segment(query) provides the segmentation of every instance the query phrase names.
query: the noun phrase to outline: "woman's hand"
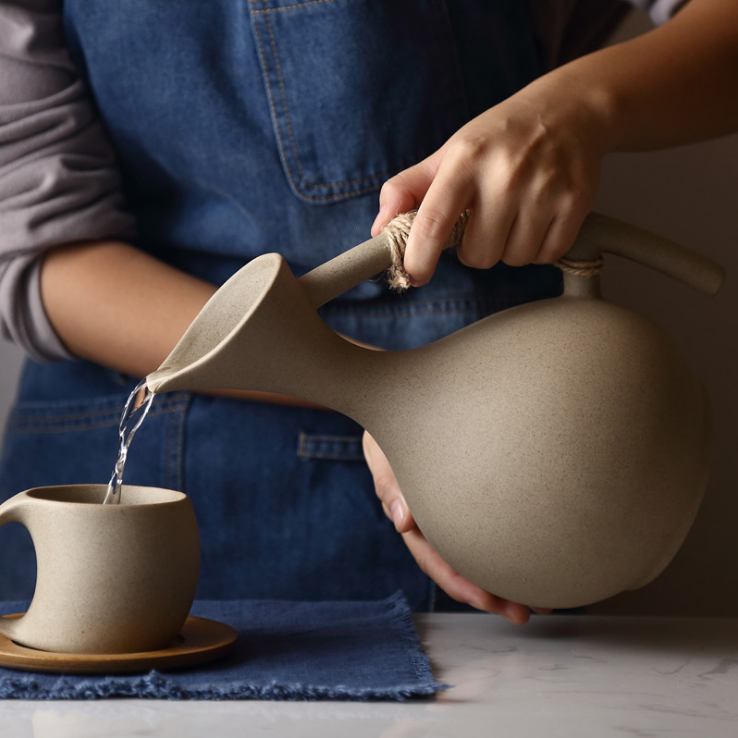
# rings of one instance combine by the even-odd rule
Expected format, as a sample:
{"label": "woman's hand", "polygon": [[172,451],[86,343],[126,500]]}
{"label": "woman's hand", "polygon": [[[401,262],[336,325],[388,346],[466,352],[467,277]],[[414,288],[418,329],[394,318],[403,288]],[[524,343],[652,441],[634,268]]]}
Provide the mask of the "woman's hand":
{"label": "woman's hand", "polygon": [[606,105],[599,110],[589,95],[569,89],[563,99],[555,79],[543,78],[466,124],[431,156],[387,181],[380,194],[380,212],[371,232],[376,235],[395,214],[417,208],[403,263],[414,285],[424,284],[431,278],[437,261],[455,221],[466,208],[472,212],[457,256],[465,265],[486,269],[501,261],[513,266],[554,262],[570,248],[587,213],[592,209],[602,156],[607,148],[603,134]]}
{"label": "woman's hand", "polygon": [[[381,501],[385,514],[394,522],[396,530],[401,534],[408,548],[416,560],[422,571],[432,578],[449,596],[458,601],[467,603],[481,610],[501,615],[514,624],[525,624],[529,618],[529,608],[497,597],[481,589],[464,578],[452,569],[434,550],[417,527],[409,510],[387,459],[371,435],[365,432],[363,438],[363,447],[366,460],[373,475],[377,494]],[[548,610],[537,610],[537,612],[551,612]]]}

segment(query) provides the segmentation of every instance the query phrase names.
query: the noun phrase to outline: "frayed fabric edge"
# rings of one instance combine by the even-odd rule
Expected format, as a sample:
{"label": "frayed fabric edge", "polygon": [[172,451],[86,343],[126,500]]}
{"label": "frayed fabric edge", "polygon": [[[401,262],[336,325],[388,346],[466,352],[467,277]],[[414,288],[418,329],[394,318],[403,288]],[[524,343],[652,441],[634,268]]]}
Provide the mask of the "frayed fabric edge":
{"label": "frayed fabric edge", "polygon": [[103,679],[79,681],[66,676],[60,676],[52,688],[42,687],[32,674],[0,678],[0,699],[12,699],[41,701],[64,700],[95,700],[119,698],[154,699],[176,701],[191,700],[216,701],[239,700],[302,701],[402,701],[433,696],[448,689],[453,685],[436,682],[426,655],[412,621],[412,613],[402,592],[399,591],[383,601],[398,639],[402,643],[419,684],[400,684],[390,687],[365,689],[340,686],[308,686],[297,683],[279,683],[275,681],[261,685],[233,685],[222,688],[187,689],[177,684],[176,680],[154,670],[135,679],[111,677]]}

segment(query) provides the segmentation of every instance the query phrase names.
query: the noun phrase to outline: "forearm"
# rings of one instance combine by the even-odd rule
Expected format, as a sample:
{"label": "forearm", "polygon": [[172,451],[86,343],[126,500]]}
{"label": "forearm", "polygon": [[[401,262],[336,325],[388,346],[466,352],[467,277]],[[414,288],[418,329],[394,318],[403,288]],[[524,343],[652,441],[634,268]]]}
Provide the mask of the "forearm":
{"label": "forearm", "polygon": [[60,338],[74,355],[136,377],[144,376],[158,367],[200,309],[215,291],[213,286],[177,270],[126,243],[107,241],[72,245],[51,250],[44,259],[41,274],[41,291],[43,303],[49,319]]}
{"label": "forearm", "polygon": [[592,104],[604,123],[607,150],[649,150],[685,144],[738,131],[738,3],[733,0],[691,0],[671,21],[639,37],[578,59],[542,78],[536,83],[563,92],[573,89]]}

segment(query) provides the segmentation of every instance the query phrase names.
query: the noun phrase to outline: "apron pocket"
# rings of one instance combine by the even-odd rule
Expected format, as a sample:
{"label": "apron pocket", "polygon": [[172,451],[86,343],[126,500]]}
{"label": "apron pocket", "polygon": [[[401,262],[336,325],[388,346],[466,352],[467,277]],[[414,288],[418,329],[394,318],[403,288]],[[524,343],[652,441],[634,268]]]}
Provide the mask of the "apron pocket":
{"label": "apron pocket", "polygon": [[282,164],[291,187],[297,196],[309,202],[328,203],[378,190],[388,177],[429,155],[463,124],[468,116],[456,50],[443,0],[249,0],[250,15]]}

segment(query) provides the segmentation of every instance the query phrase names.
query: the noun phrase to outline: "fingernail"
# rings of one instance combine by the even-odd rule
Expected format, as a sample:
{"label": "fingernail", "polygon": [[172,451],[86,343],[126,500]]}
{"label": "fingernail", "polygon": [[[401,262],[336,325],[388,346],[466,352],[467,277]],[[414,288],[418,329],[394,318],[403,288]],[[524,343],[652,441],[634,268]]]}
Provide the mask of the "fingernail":
{"label": "fingernail", "polygon": [[400,526],[404,518],[404,511],[402,503],[398,500],[395,500],[391,505],[390,510],[393,521],[396,527]]}

